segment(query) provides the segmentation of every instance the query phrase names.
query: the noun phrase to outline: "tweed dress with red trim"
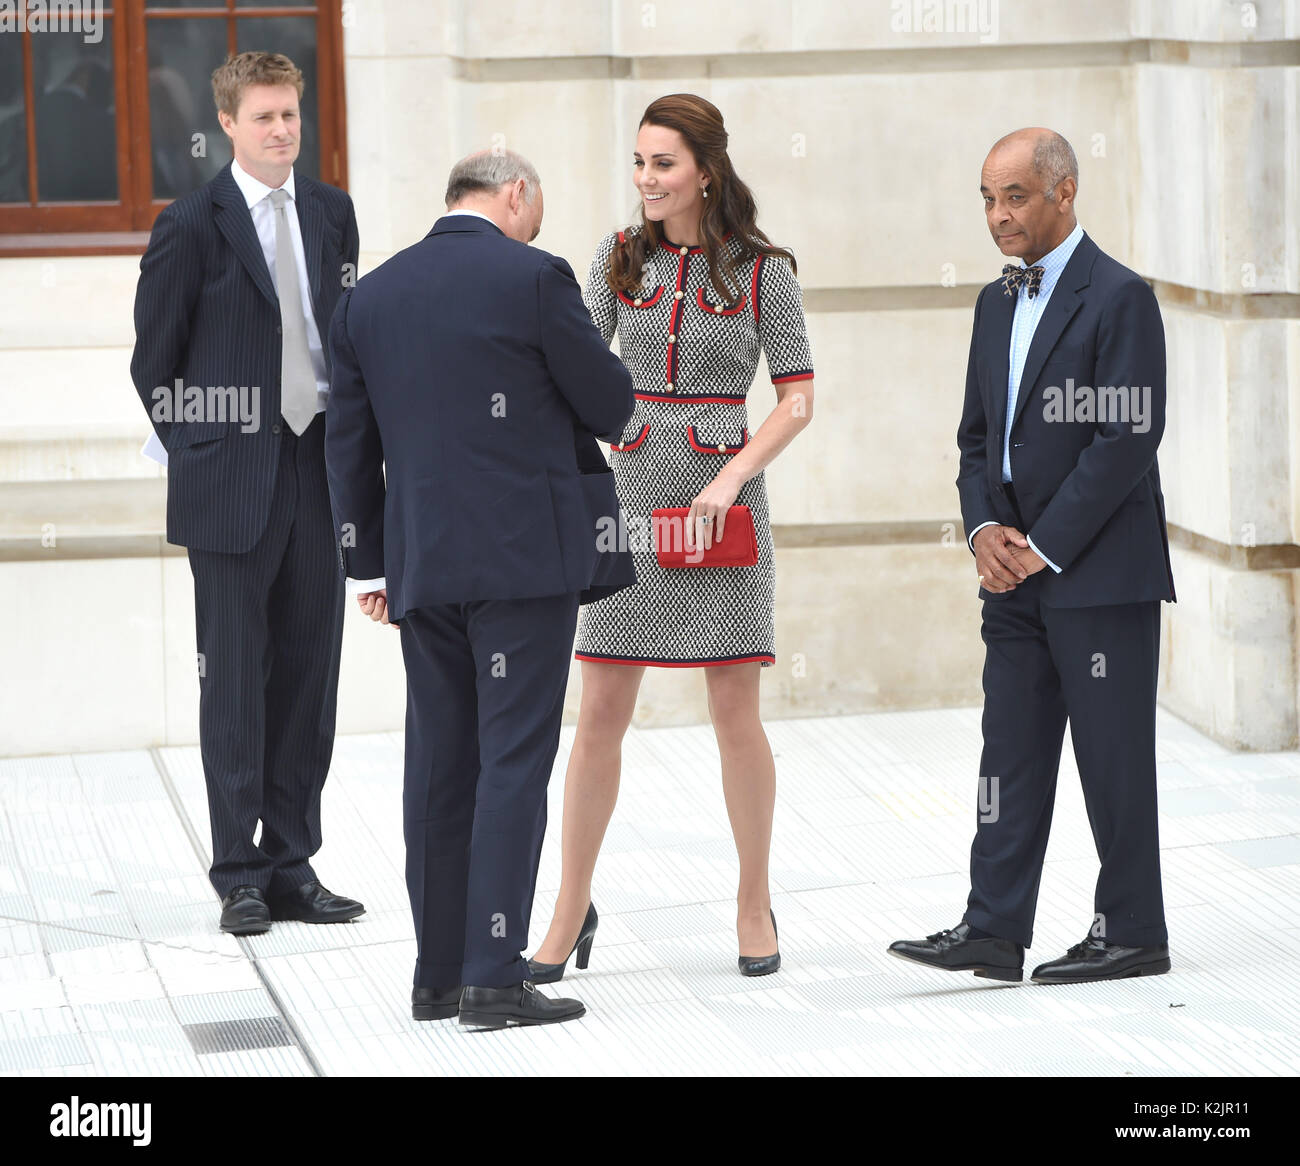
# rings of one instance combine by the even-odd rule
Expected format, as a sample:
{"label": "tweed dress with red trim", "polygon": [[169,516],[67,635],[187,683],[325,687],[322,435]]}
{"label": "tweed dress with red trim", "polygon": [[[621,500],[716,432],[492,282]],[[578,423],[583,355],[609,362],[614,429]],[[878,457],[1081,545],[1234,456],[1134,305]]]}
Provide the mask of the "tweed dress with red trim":
{"label": "tweed dress with red trim", "polygon": [[[775,256],[747,260],[736,270],[744,285],[722,302],[712,286],[703,249],[663,243],[648,256],[638,294],[629,296],[611,291],[604,274],[620,232],[612,232],[601,241],[591,265],[584,292],[585,304],[607,343],[618,333],[620,354],[633,379],[637,405],[609,459],[624,512],[638,577],[638,583],[581,609],[575,657],[631,665],[682,667],[758,662],[765,667],[775,663],[773,546],[765,480],[761,472],[743,485],[735,502],[751,508],[758,547],[758,563],[749,567],[659,567],[650,533],[653,509],[688,506],[750,438],[746,398],[756,374],[761,346],[774,384],[813,378],[813,370],[799,284],[787,260]],[[734,239],[723,245],[740,251]]]}

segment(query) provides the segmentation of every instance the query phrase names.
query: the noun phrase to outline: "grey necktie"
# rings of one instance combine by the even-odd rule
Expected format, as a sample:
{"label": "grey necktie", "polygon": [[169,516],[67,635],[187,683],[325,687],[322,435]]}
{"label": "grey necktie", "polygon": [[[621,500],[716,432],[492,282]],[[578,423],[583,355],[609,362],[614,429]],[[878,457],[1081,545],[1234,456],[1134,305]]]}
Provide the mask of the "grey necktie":
{"label": "grey necktie", "polygon": [[317,407],[317,386],[308,348],[306,319],[302,308],[301,291],[286,209],[288,198],[286,190],[276,189],[271,192],[275,221],[275,270],[282,325],[281,384],[281,413],[296,435],[301,435],[313,421]]}

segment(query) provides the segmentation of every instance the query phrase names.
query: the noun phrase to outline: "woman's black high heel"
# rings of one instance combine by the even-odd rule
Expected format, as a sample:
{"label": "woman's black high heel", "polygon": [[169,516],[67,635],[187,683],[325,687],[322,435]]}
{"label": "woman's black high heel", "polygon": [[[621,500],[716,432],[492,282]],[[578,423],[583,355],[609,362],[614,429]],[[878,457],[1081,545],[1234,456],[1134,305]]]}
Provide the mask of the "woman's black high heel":
{"label": "woman's black high heel", "polygon": [[[738,963],[741,974],[748,976],[759,976],[774,973],[779,969],[781,960],[778,946],[778,951],[773,955],[761,957],[749,957],[742,955],[738,957]],[[774,932],[779,940],[774,912],[770,911]]]}
{"label": "woman's black high heel", "polygon": [[[591,948],[598,923],[598,917],[593,901],[589,907],[577,940],[569,955],[573,956],[576,951],[576,968],[584,970],[588,967]],[[569,957],[564,962],[557,964],[543,963],[530,959],[528,963],[533,984],[541,984],[558,982],[563,978]]]}

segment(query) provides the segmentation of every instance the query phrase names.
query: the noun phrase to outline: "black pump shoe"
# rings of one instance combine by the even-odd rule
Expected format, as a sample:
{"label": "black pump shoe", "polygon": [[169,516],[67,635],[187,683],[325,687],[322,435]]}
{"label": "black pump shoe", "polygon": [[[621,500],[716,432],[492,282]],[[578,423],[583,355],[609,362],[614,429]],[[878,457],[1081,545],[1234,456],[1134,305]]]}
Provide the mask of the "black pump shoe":
{"label": "black pump shoe", "polygon": [[430,1021],[457,1017],[462,989],[460,985],[447,990],[430,989],[417,987],[413,988],[411,998],[413,1019],[419,1021]]}
{"label": "black pump shoe", "polygon": [[[598,917],[593,901],[589,907],[577,940],[570,954],[571,958],[576,951],[576,967],[584,971],[588,966],[591,949],[598,922]],[[530,977],[533,983],[541,984],[558,982],[564,977],[569,956],[564,962],[557,964],[542,963],[531,959],[527,961],[530,971]]]}
{"label": "black pump shoe", "polygon": [[[738,957],[738,964],[741,974],[748,976],[759,976],[774,973],[779,969],[781,960],[778,946],[778,951],[771,956],[755,957],[742,955]],[[774,932],[779,940],[774,912],[770,911]]]}

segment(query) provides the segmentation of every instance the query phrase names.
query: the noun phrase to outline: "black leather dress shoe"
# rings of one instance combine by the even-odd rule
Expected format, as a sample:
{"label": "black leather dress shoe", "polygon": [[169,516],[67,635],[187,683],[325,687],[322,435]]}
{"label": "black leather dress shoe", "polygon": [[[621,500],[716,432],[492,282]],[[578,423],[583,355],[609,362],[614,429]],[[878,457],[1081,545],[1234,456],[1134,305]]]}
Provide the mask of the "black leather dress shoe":
{"label": "black leather dress shoe", "polygon": [[924,940],[902,940],[894,942],[888,949],[889,954],[942,970],[971,971],[978,977],[1017,982],[1023,980],[1024,946],[1003,938],[969,939],[970,924],[963,920],[957,927],[932,934]]}
{"label": "black leather dress shoe", "polygon": [[492,1029],[504,1028],[510,1025],[536,1025],[562,1022],[579,1018],[585,1014],[585,1007],[579,1000],[567,998],[550,999],[535,991],[532,981],[525,981],[520,984],[504,988],[464,986],[460,1000],[459,1023],[467,1026]]}
{"label": "black leather dress shoe", "polygon": [[1070,948],[1064,957],[1040,965],[1032,972],[1031,981],[1039,983],[1079,983],[1163,974],[1171,970],[1171,962],[1167,943],[1148,947],[1135,947],[1110,944],[1099,938],[1091,936]]}
{"label": "black leather dress shoe", "polygon": [[457,1017],[462,990],[460,986],[444,990],[413,987],[411,1000],[413,1019],[419,1021],[430,1021]]}
{"label": "black leather dress shoe", "polygon": [[271,918],[266,901],[260,888],[249,885],[241,885],[232,889],[222,902],[220,929],[224,932],[239,935],[263,933],[271,929]]}
{"label": "black leather dress shoe", "polygon": [[267,898],[272,919],[279,921],[302,921],[312,923],[333,923],[347,921],[364,913],[365,909],[361,903],[332,893],[322,886],[318,880],[313,880],[288,893]]}

